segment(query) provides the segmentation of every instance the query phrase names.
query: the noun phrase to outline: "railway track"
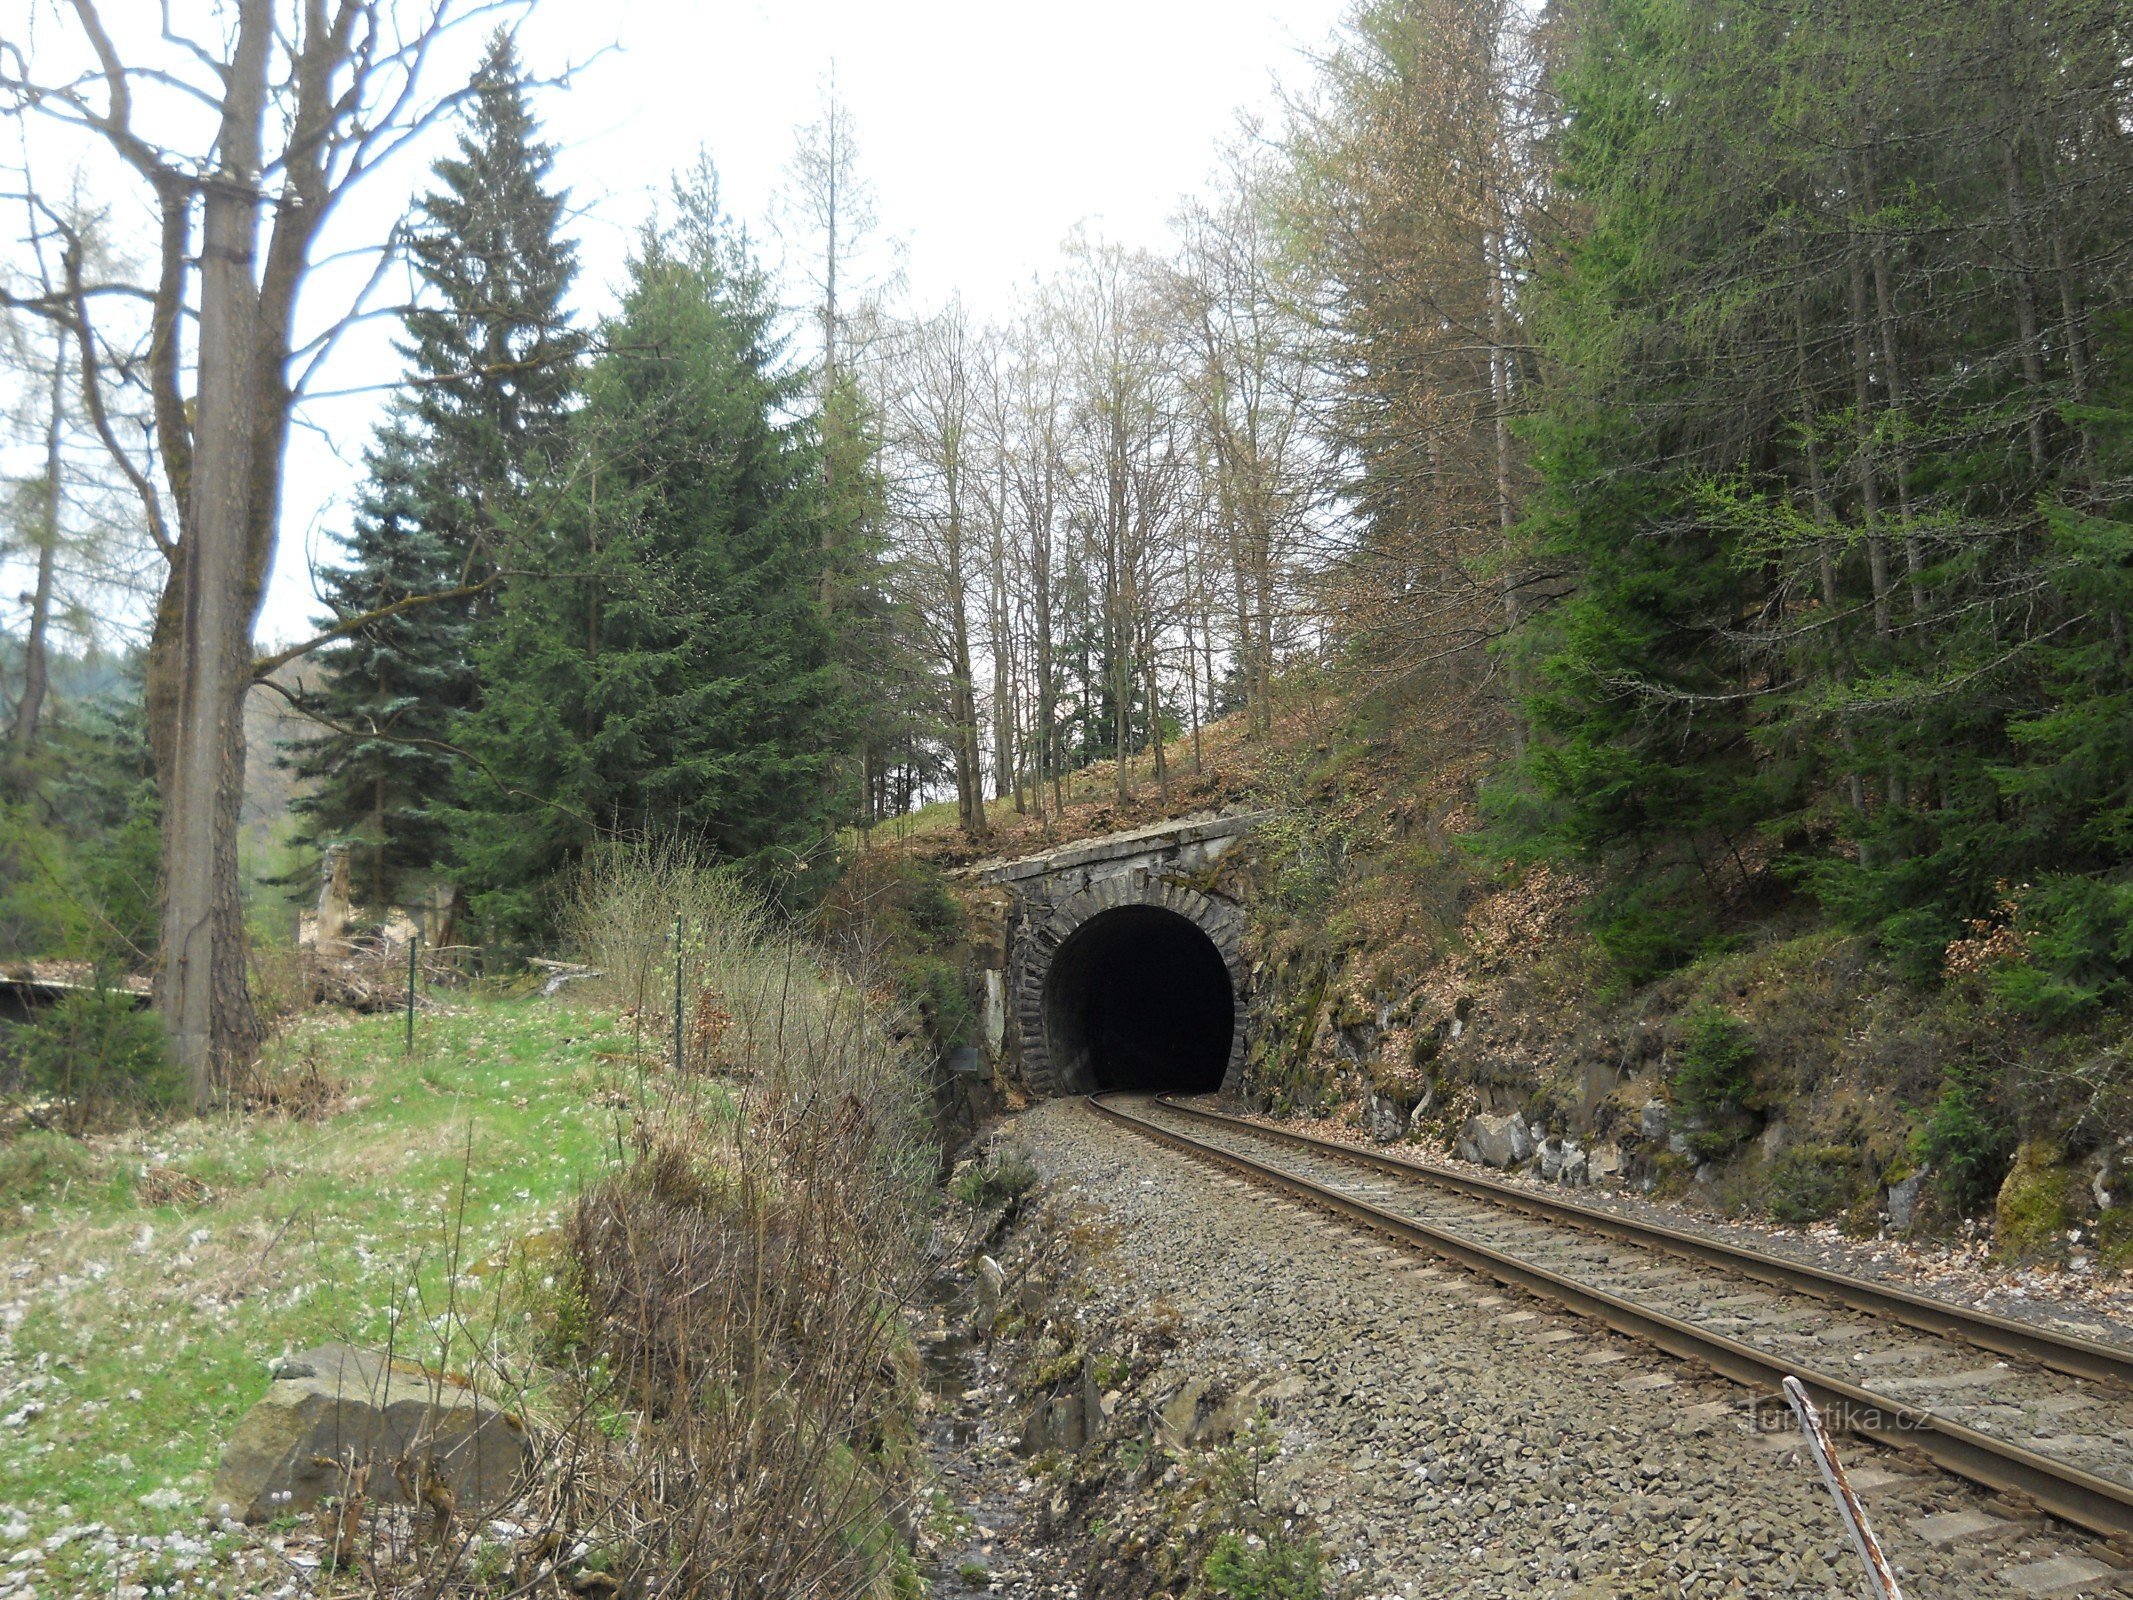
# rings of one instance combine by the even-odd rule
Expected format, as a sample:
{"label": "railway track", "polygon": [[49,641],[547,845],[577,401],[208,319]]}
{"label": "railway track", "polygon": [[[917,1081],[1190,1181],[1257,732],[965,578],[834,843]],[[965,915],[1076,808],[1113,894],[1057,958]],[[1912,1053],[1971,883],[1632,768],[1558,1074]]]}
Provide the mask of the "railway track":
{"label": "railway track", "polygon": [[2133,1551],[2133,1350],[2067,1335],[1511,1186],[1157,1098],[1113,1094],[1090,1097],[1097,1113],[1135,1132],[1515,1288],[1535,1294],[1773,1398],[1786,1375],[1799,1377],[1830,1421],[1846,1430],[1920,1455],[1955,1474]]}

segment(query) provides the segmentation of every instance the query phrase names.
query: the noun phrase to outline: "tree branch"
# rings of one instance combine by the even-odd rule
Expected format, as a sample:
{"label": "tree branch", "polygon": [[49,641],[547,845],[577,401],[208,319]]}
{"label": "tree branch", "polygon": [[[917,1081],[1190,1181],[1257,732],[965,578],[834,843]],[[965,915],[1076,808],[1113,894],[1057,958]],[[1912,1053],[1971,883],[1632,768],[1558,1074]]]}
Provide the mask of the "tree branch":
{"label": "tree branch", "polygon": [[252,666],[253,681],[264,682],[267,676],[290,661],[309,654],[334,640],[345,637],[375,623],[424,606],[473,597],[486,591],[494,580],[485,580],[445,590],[410,596],[346,619],[303,642],[267,656],[256,658]]}

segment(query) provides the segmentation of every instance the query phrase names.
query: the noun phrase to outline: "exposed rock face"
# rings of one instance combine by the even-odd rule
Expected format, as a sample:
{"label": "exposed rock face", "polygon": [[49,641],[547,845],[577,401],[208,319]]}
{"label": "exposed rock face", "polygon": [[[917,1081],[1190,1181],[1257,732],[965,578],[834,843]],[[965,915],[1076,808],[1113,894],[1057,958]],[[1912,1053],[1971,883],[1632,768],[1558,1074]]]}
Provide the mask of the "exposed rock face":
{"label": "exposed rock face", "polygon": [[1411,1111],[1399,1101],[1388,1096],[1373,1092],[1367,1096],[1365,1104],[1365,1127],[1371,1138],[1380,1143],[1392,1143],[1404,1138],[1410,1128]]}
{"label": "exposed rock face", "polygon": [[1549,1138],[1541,1142],[1538,1153],[1538,1171],[1543,1180],[1569,1186],[1585,1186],[1590,1180],[1588,1153],[1573,1139]]}
{"label": "exposed rock face", "polygon": [[1666,1103],[1656,1099],[1647,1101],[1641,1109],[1639,1130],[1642,1137],[1648,1140],[1657,1140],[1667,1137],[1670,1125],[1670,1111]]}
{"label": "exposed rock face", "polygon": [[1459,1139],[1459,1152],[1462,1158],[1501,1168],[1515,1167],[1532,1158],[1535,1152],[1534,1141],[1525,1120],[1516,1115],[1500,1116],[1477,1113],[1467,1119]]}
{"label": "exposed rock face", "polygon": [[2006,1255],[2028,1259],[2054,1258],[2064,1254],[2068,1229],[2078,1201],[2087,1199],[2086,1187],[2055,1141],[2032,1137],[2023,1142],[1997,1196],[1995,1211],[1995,1245]]}
{"label": "exposed rock face", "polygon": [[980,1254],[976,1268],[977,1288],[977,1312],[973,1322],[982,1330],[989,1329],[999,1308],[1006,1284],[1006,1275],[999,1262],[989,1255]]}
{"label": "exposed rock face", "polygon": [[373,1501],[398,1505],[426,1498],[437,1504],[439,1483],[461,1515],[502,1504],[516,1491],[532,1448],[523,1422],[474,1390],[410,1364],[333,1343],[282,1361],[265,1397],[243,1418],[228,1441],[208,1502],[209,1515],[258,1522],[311,1508],[324,1496],[348,1493],[349,1470],[367,1471],[363,1489]]}
{"label": "exposed rock face", "polygon": [[1189,1379],[1161,1405],[1157,1419],[1159,1434],[1170,1448],[1209,1447],[1232,1440],[1262,1409],[1277,1416],[1307,1391],[1302,1379],[1292,1374],[1278,1378],[1263,1375],[1228,1391],[1203,1376]]}
{"label": "exposed rock face", "polygon": [[1897,1232],[1908,1232],[1916,1217],[1919,1198],[1928,1173],[1921,1171],[1888,1187],[1886,1201],[1890,1228]]}
{"label": "exposed rock face", "polygon": [[1036,1456],[1050,1451],[1077,1452],[1087,1440],[1086,1412],[1081,1396],[1040,1398],[1027,1419],[1018,1446],[1019,1452],[1026,1456]]}

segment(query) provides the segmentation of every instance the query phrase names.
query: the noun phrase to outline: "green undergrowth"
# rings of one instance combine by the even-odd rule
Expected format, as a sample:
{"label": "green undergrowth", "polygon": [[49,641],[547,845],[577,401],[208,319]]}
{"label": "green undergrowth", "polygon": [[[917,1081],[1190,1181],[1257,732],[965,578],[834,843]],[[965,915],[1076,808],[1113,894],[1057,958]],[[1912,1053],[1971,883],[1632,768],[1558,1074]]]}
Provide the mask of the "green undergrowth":
{"label": "green undergrowth", "polygon": [[[309,1016],[276,1043],[273,1056],[338,1088],[314,1120],[228,1116],[150,1125],[84,1143],[33,1131],[0,1147],[0,1259],[13,1331],[0,1355],[6,1409],[42,1407],[0,1433],[0,1517],[14,1542],[97,1521],[121,1533],[196,1528],[225,1435],[268,1385],[267,1360],[329,1339],[382,1348],[478,1375],[499,1355],[531,1348],[537,1310],[504,1287],[514,1274],[489,1270],[513,1242],[555,1225],[585,1178],[614,1159],[630,1091],[630,1037],[613,1013],[538,1000],[463,1002],[419,1019],[416,1049],[406,1053],[400,1017]],[[71,1545],[46,1568],[49,1580],[94,1584],[96,1557]]]}

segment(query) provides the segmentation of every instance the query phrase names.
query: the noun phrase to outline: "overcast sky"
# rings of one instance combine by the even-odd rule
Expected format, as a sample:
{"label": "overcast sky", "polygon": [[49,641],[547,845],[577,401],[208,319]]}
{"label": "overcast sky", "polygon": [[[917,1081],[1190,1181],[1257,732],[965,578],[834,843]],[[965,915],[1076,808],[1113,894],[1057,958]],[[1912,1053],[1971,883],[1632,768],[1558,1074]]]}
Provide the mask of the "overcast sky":
{"label": "overcast sky", "polygon": [[[608,305],[633,235],[673,170],[705,147],[721,172],[727,204],[774,260],[780,247],[768,224],[798,126],[816,117],[830,69],[859,129],[863,170],[875,188],[882,233],[902,243],[909,301],[927,308],[958,292],[981,315],[1006,309],[1019,285],[1053,265],[1065,234],[1081,220],[1126,243],[1157,245],[1180,196],[1199,188],[1241,110],[1269,110],[1277,83],[1302,84],[1349,0],[1092,0],[1045,5],[1016,0],[546,0],[522,33],[522,52],[536,74],[595,57],[569,88],[543,94],[537,108],[561,150],[557,172],[581,209],[581,309],[589,317]],[[296,637],[315,613],[310,564],[331,556],[378,399],[370,393],[310,404],[292,444],[281,552],[260,630],[263,637]],[[358,390],[395,376],[385,329],[351,344],[327,387]],[[382,177],[353,225],[382,228],[423,175],[418,165]]]}

